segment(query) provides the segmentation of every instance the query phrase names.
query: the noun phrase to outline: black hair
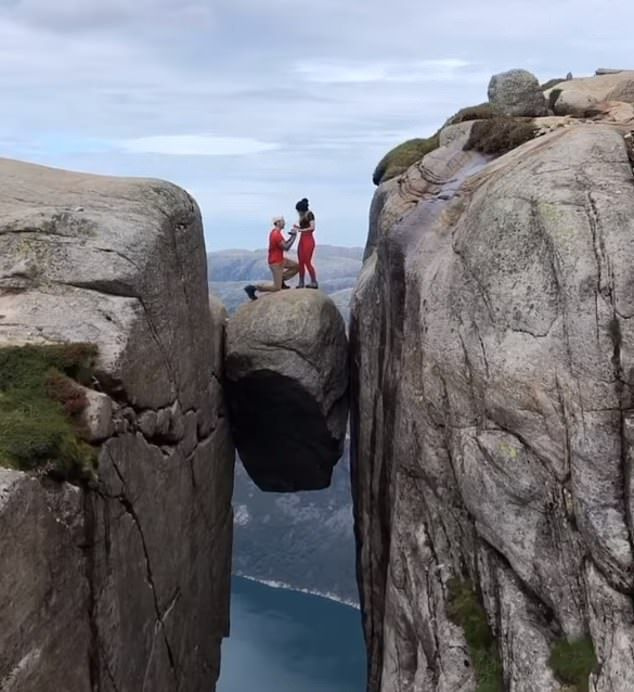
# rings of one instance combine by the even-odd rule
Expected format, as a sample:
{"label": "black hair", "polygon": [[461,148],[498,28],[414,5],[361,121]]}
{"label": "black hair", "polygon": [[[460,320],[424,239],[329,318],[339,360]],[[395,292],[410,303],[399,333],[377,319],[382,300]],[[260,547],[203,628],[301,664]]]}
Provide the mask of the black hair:
{"label": "black hair", "polygon": [[309,203],[307,198],[303,198],[299,201],[298,201],[295,207],[296,211],[300,212],[304,212],[308,211],[309,207]]}

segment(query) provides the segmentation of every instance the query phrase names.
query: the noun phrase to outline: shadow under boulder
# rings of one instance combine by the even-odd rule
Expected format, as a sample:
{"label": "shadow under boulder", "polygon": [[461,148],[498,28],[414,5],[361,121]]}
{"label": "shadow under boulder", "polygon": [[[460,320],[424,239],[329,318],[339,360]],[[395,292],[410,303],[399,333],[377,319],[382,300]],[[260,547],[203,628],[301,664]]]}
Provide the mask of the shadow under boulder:
{"label": "shadow under boulder", "polygon": [[324,489],[330,485],[332,469],[342,455],[348,412],[348,351],[343,318],[332,301],[321,292],[307,290],[275,293],[243,306],[229,321],[225,362],[226,385],[235,443],[247,472],[261,490],[276,492]]}

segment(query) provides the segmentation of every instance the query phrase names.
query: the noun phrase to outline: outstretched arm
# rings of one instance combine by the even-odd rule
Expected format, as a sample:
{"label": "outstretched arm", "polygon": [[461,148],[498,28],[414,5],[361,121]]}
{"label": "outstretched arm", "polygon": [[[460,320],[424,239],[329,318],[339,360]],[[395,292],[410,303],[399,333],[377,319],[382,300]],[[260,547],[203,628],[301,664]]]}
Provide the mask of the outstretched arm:
{"label": "outstretched arm", "polygon": [[312,232],[315,230],[315,221],[311,219],[309,227],[305,228],[302,228],[298,226],[294,226],[292,227],[301,233]]}
{"label": "outstretched arm", "polygon": [[288,239],[282,241],[282,246],[284,250],[284,251],[288,251],[292,246],[296,238],[296,234],[294,233],[290,233]]}

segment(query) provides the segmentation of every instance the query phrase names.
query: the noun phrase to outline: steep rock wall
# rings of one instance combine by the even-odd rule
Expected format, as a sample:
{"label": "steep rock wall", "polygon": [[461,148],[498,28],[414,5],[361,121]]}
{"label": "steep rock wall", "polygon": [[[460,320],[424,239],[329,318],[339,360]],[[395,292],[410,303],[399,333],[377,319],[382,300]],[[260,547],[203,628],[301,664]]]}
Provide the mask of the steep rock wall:
{"label": "steep rock wall", "polygon": [[106,433],[99,450],[98,487],[89,490],[8,469],[0,469],[0,688],[4,692],[43,690],[124,692],[213,690],[218,673],[221,638],[227,634],[232,520],[231,501],[234,451],[226,420],[221,386],[224,315],[216,305],[209,307],[202,224],[195,202],[183,191],[162,181],[117,179],[70,173],[0,159],[0,340],[3,344],[86,342],[97,344],[99,351],[94,387],[102,392],[101,420]]}
{"label": "steep rock wall", "polygon": [[[351,329],[353,483],[360,587],[370,663],[369,691],[476,690],[477,680],[464,631],[450,615],[452,578],[471,584],[485,608],[503,667],[503,689],[527,691],[564,689],[547,662],[555,642],[591,636],[598,661],[591,690],[634,690],[632,434],[634,275],[634,181],[622,134],[604,125],[578,125],[535,140],[490,163],[462,152],[460,137],[377,190],[371,214],[370,248],[353,301]],[[474,173],[456,188],[465,172]]]}

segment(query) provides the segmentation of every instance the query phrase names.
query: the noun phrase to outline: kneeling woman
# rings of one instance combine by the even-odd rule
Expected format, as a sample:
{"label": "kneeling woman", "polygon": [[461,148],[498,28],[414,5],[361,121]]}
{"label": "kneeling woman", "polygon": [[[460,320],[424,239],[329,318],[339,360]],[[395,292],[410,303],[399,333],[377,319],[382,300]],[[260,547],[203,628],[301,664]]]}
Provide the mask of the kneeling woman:
{"label": "kneeling woman", "polygon": [[309,210],[309,204],[308,199],[304,198],[295,205],[299,215],[299,224],[294,225],[294,229],[298,231],[300,235],[298,247],[299,273],[299,282],[297,288],[304,288],[305,271],[308,270],[312,282],[305,287],[310,288],[317,289],[318,285],[316,273],[312,263],[312,258],[315,248],[314,232],[315,230],[315,218],[313,212]]}

